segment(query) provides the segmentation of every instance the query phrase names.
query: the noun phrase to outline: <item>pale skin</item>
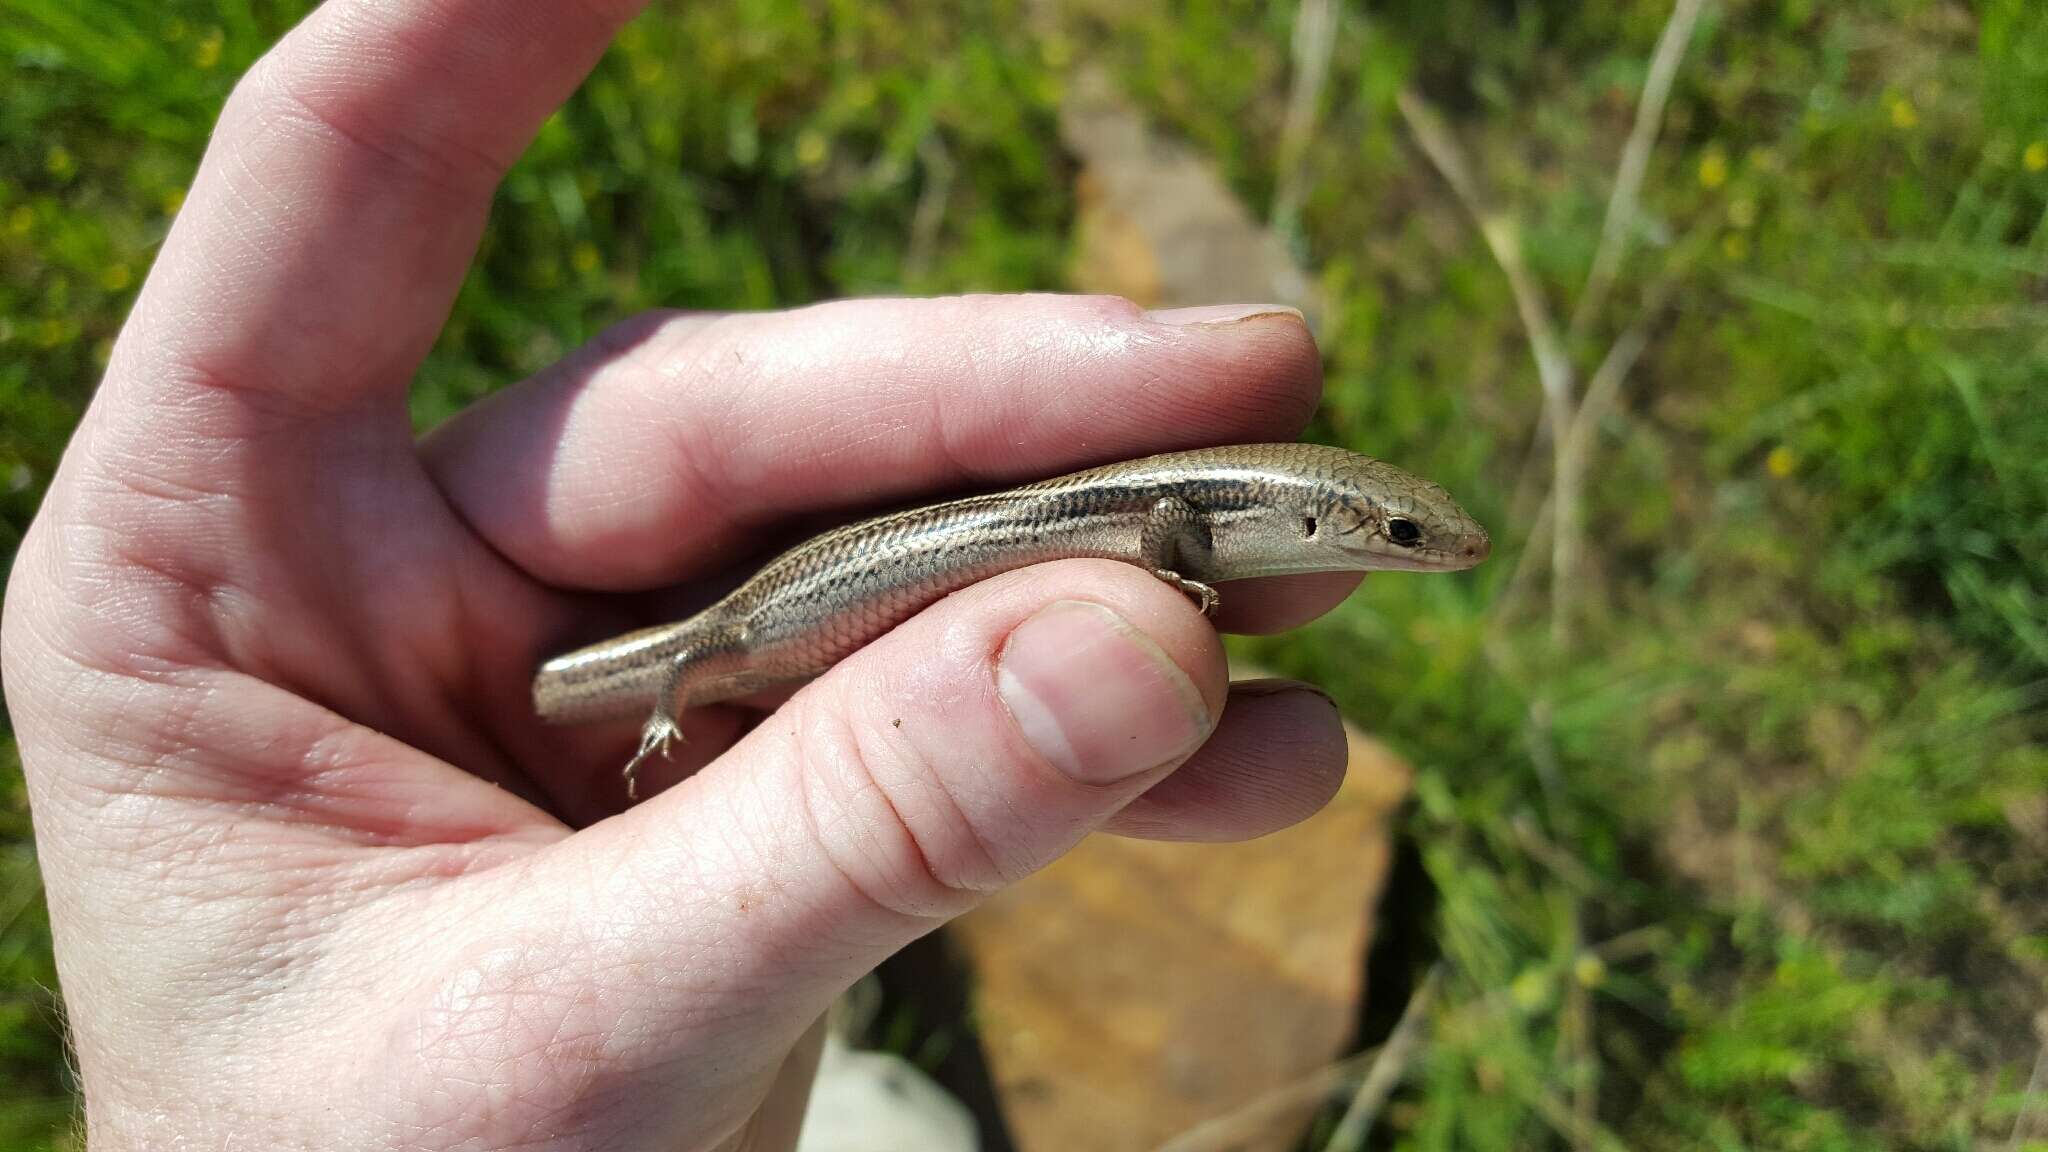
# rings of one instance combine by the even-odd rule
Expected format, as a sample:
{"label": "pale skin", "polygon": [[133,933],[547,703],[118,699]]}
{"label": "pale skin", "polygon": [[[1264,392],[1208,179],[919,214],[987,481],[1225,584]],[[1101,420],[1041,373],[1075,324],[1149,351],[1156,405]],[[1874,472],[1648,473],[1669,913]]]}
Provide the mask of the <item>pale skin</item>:
{"label": "pale skin", "polygon": [[[641,776],[652,798],[629,809],[618,776],[638,726],[550,729],[531,716],[526,682],[544,655],[702,603],[697,588],[781,522],[1019,481],[1162,450],[1293,437],[1316,403],[1319,359],[1298,317],[1268,309],[1154,316],[1118,299],[1042,297],[843,303],[777,315],[641,317],[416,441],[404,391],[448,311],[502,172],[636,6],[619,0],[329,0],[241,83],[10,578],[0,636],[7,699],[21,742],[92,1147],[715,1149],[788,1147],[810,1075],[817,1021],[839,991],[901,946],[1053,860],[1091,830],[1190,840],[1258,836],[1310,815],[1336,788],[1344,756],[1335,709],[1305,685],[1229,690],[1216,631],[1182,593],[1130,565],[1078,560],[1013,572],[937,604],[788,699],[688,713],[685,743]],[[1293,627],[1341,600],[1354,578],[1334,576],[1224,586],[1220,624],[1242,631]]]}

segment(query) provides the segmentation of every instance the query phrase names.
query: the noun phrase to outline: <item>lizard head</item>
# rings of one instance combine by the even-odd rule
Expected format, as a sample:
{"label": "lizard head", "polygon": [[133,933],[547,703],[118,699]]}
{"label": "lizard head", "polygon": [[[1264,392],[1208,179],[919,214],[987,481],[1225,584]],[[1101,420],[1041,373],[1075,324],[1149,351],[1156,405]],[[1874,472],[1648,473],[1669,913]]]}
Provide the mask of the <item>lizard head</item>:
{"label": "lizard head", "polygon": [[1452,571],[1476,567],[1490,552],[1490,535],[1441,487],[1378,460],[1352,455],[1339,466],[1326,508],[1304,519],[1304,530],[1311,536],[1323,536],[1325,545],[1341,552],[1354,568],[1366,570]]}

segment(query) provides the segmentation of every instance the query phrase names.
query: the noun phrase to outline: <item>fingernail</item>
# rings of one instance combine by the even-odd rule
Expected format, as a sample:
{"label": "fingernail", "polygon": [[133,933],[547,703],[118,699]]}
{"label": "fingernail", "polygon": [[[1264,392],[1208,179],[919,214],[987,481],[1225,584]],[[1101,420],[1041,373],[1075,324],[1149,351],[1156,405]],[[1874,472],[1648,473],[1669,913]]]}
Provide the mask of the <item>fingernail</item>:
{"label": "fingernail", "polygon": [[1299,310],[1288,306],[1270,303],[1238,303],[1194,306],[1150,311],[1145,314],[1154,323],[1181,326],[1223,326],[1251,319],[1269,316],[1287,316],[1301,322],[1303,315]]}
{"label": "fingernail", "polygon": [[1015,628],[998,657],[997,681],[1000,694],[1029,744],[1068,777],[1087,784],[1106,784],[1145,772],[1193,751],[1214,724],[1202,696],[1186,675],[1156,643],[1106,607],[1082,601],[1057,601]]}
{"label": "fingernail", "polygon": [[1318,698],[1333,709],[1336,702],[1319,686],[1300,681],[1283,678],[1259,678],[1246,680],[1234,681],[1230,684],[1230,693],[1233,698],[1265,698],[1297,694],[1305,698]]}

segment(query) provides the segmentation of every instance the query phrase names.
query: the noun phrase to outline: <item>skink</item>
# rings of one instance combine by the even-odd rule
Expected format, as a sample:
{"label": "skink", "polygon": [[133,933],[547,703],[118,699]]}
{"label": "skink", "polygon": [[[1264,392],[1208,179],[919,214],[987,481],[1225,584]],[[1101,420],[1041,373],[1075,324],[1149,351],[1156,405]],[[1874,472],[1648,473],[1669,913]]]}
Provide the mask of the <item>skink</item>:
{"label": "skink", "polygon": [[1040,562],[1081,556],[1135,563],[1185,592],[1209,613],[1218,602],[1213,582],[1292,573],[1377,570],[1456,571],[1477,565],[1490,551],[1490,537],[1441,487],[1380,461],[1334,447],[1289,443],[1228,446],[1167,454],[1091,469],[993,494],[969,497],[885,515],[826,532],[777,557],[726,597],[688,619],[634,632],[548,660],[533,681],[534,705],[544,720],[567,723],[648,714],[639,751],[625,770],[630,792],[635,767],[679,737],[676,712],[815,676],[937,600],[990,576]]}

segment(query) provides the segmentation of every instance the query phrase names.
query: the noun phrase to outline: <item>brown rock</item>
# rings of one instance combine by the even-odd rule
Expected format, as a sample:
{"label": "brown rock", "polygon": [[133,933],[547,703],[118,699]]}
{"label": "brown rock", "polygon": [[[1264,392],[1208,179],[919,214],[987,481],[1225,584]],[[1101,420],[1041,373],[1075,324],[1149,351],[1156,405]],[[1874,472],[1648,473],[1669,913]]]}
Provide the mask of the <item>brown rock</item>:
{"label": "brown rock", "polygon": [[[1338,1055],[1356,1018],[1373,914],[1390,863],[1388,817],[1407,792],[1410,770],[1382,746],[1353,730],[1347,782],[1327,809],[1293,829],[1240,845],[1171,844],[1096,835],[1049,870],[995,898],[954,926],[976,972],[978,1022],[1009,1125],[1022,1152],[1152,1150],[1174,1135],[1301,1079]],[[1289,1149],[1318,1101],[1312,1097],[1270,1119],[1245,1149]]]}
{"label": "brown rock", "polygon": [[1072,77],[1061,113],[1061,139],[1083,164],[1077,188],[1079,206],[1072,283],[1080,291],[1118,293],[1149,307],[1241,302],[1275,302],[1299,308],[1313,322],[1319,310],[1313,283],[1293,263],[1280,239],[1258,223],[1235,197],[1210,162],[1185,145],[1160,134],[1117,93],[1105,73],[1090,68]]}

